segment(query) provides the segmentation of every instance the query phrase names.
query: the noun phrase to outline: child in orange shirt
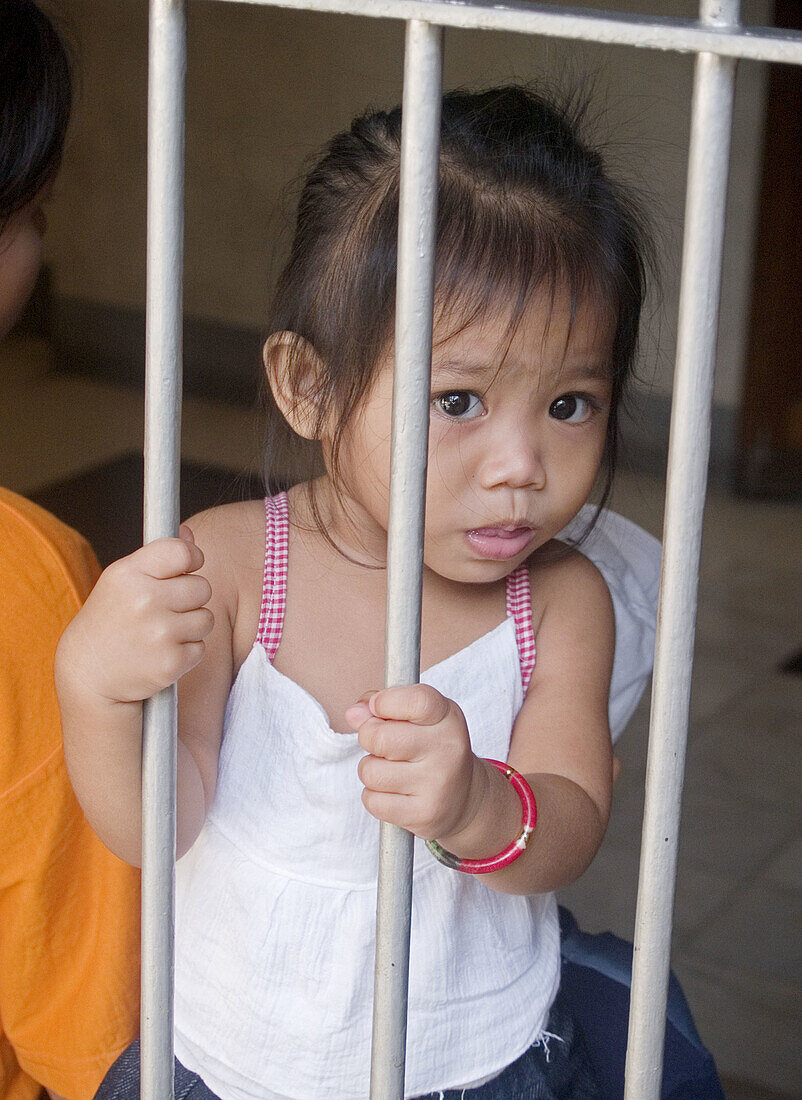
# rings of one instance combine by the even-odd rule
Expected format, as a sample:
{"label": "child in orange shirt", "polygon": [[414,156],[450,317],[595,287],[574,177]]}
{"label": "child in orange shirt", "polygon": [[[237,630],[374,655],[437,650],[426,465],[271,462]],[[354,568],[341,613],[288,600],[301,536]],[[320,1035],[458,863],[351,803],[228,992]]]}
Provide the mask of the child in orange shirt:
{"label": "child in orange shirt", "polygon": [[[69,1100],[90,1100],[110,1064],[138,1031],[138,873],[109,853],[91,831],[72,792],[63,760],[59,714],[52,679],[53,656],[59,636],[88,594],[99,572],[93,553],[81,537],[46,512],[5,489],[0,489],[0,922],[0,1100],[34,1100],[44,1093]],[[38,272],[45,221],[41,205],[59,165],[71,104],[71,77],[63,45],[49,19],[29,0],[3,0],[0,38],[0,339],[11,328],[29,295]]]}

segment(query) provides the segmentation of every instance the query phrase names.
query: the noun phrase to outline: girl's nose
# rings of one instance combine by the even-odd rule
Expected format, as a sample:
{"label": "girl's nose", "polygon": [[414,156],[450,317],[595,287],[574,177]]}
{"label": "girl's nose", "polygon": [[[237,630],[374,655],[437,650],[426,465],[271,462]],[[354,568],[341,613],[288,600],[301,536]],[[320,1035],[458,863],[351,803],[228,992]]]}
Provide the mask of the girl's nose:
{"label": "girl's nose", "polygon": [[546,483],[546,473],[543,456],[537,442],[520,427],[496,433],[494,440],[488,440],[488,448],[484,456],[480,472],[480,481],[482,488],[489,489],[504,487],[542,490]]}

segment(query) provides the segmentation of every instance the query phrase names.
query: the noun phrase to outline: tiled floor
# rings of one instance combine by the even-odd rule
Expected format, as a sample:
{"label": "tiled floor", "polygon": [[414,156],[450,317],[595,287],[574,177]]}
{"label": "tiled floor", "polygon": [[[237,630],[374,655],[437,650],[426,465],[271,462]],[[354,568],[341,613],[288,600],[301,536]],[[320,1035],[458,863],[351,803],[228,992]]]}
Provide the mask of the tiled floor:
{"label": "tiled floor", "polygon": [[[780,662],[802,647],[802,510],[795,505],[741,501],[716,493],[709,498],[706,515],[691,726],[677,890],[673,963],[693,1008],[700,1031],[728,1079],[728,1100],[765,1100],[777,1096],[802,1098],[802,677],[777,672]],[[142,401],[135,392],[50,373],[49,351],[44,345],[18,340],[0,348],[0,483],[26,494],[140,446]],[[646,699],[618,745],[624,766],[616,791],[614,814],[605,844],[590,871],[564,895],[583,926],[591,930],[609,929],[632,938],[645,770],[648,703]],[[249,412],[191,399],[184,406],[184,452],[188,458],[243,469],[258,466],[259,442],[257,419]],[[662,487],[651,479],[621,473],[613,505],[657,535],[661,529]],[[101,503],[113,515],[113,500]]]}
{"label": "tiled floor", "polygon": [[[740,501],[720,493],[708,499],[703,548],[693,689],[677,885],[673,962],[693,1009],[701,1035],[713,1051],[722,1073],[757,1083],[728,1090],[729,1100],[764,1097],[757,1082],[781,1095],[802,1097],[802,677],[777,672],[779,664],[802,646],[802,509],[797,505]],[[564,894],[581,923],[595,930],[607,927],[630,938],[633,933],[648,724],[648,699],[644,701],[617,747],[625,765],[616,789],[614,813],[605,843],[588,874]],[[662,487],[644,478],[622,477],[614,503],[618,509],[659,535]]]}

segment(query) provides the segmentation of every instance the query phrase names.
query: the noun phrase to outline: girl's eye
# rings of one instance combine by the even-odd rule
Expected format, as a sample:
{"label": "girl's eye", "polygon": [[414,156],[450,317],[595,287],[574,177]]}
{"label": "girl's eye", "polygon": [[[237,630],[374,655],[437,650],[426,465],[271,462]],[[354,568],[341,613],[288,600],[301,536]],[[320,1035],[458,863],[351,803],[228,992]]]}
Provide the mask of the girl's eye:
{"label": "girl's eye", "polygon": [[592,410],[592,404],[589,399],[576,394],[566,394],[555,400],[549,408],[549,415],[558,420],[569,423],[581,423],[588,419]]}
{"label": "girl's eye", "polygon": [[467,391],[451,391],[442,394],[435,398],[434,404],[445,416],[457,419],[472,419],[480,415],[484,410],[483,403],[477,395]]}

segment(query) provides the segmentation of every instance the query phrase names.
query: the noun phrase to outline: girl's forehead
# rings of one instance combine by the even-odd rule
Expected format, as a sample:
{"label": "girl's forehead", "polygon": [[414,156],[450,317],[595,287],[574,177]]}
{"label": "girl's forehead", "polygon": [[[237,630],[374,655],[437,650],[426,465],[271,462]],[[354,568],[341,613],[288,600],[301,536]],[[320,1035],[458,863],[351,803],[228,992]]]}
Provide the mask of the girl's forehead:
{"label": "girl's forehead", "polygon": [[589,294],[574,302],[567,289],[557,288],[553,294],[546,289],[536,291],[522,309],[518,310],[507,302],[499,303],[481,311],[459,302],[443,304],[436,310],[433,338],[435,353],[441,350],[445,354],[472,349],[484,355],[490,354],[498,362],[529,352],[548,352],[592,357],[603,360],[610,358],[615,334],[615,321],[608,303],[597,303]]}

